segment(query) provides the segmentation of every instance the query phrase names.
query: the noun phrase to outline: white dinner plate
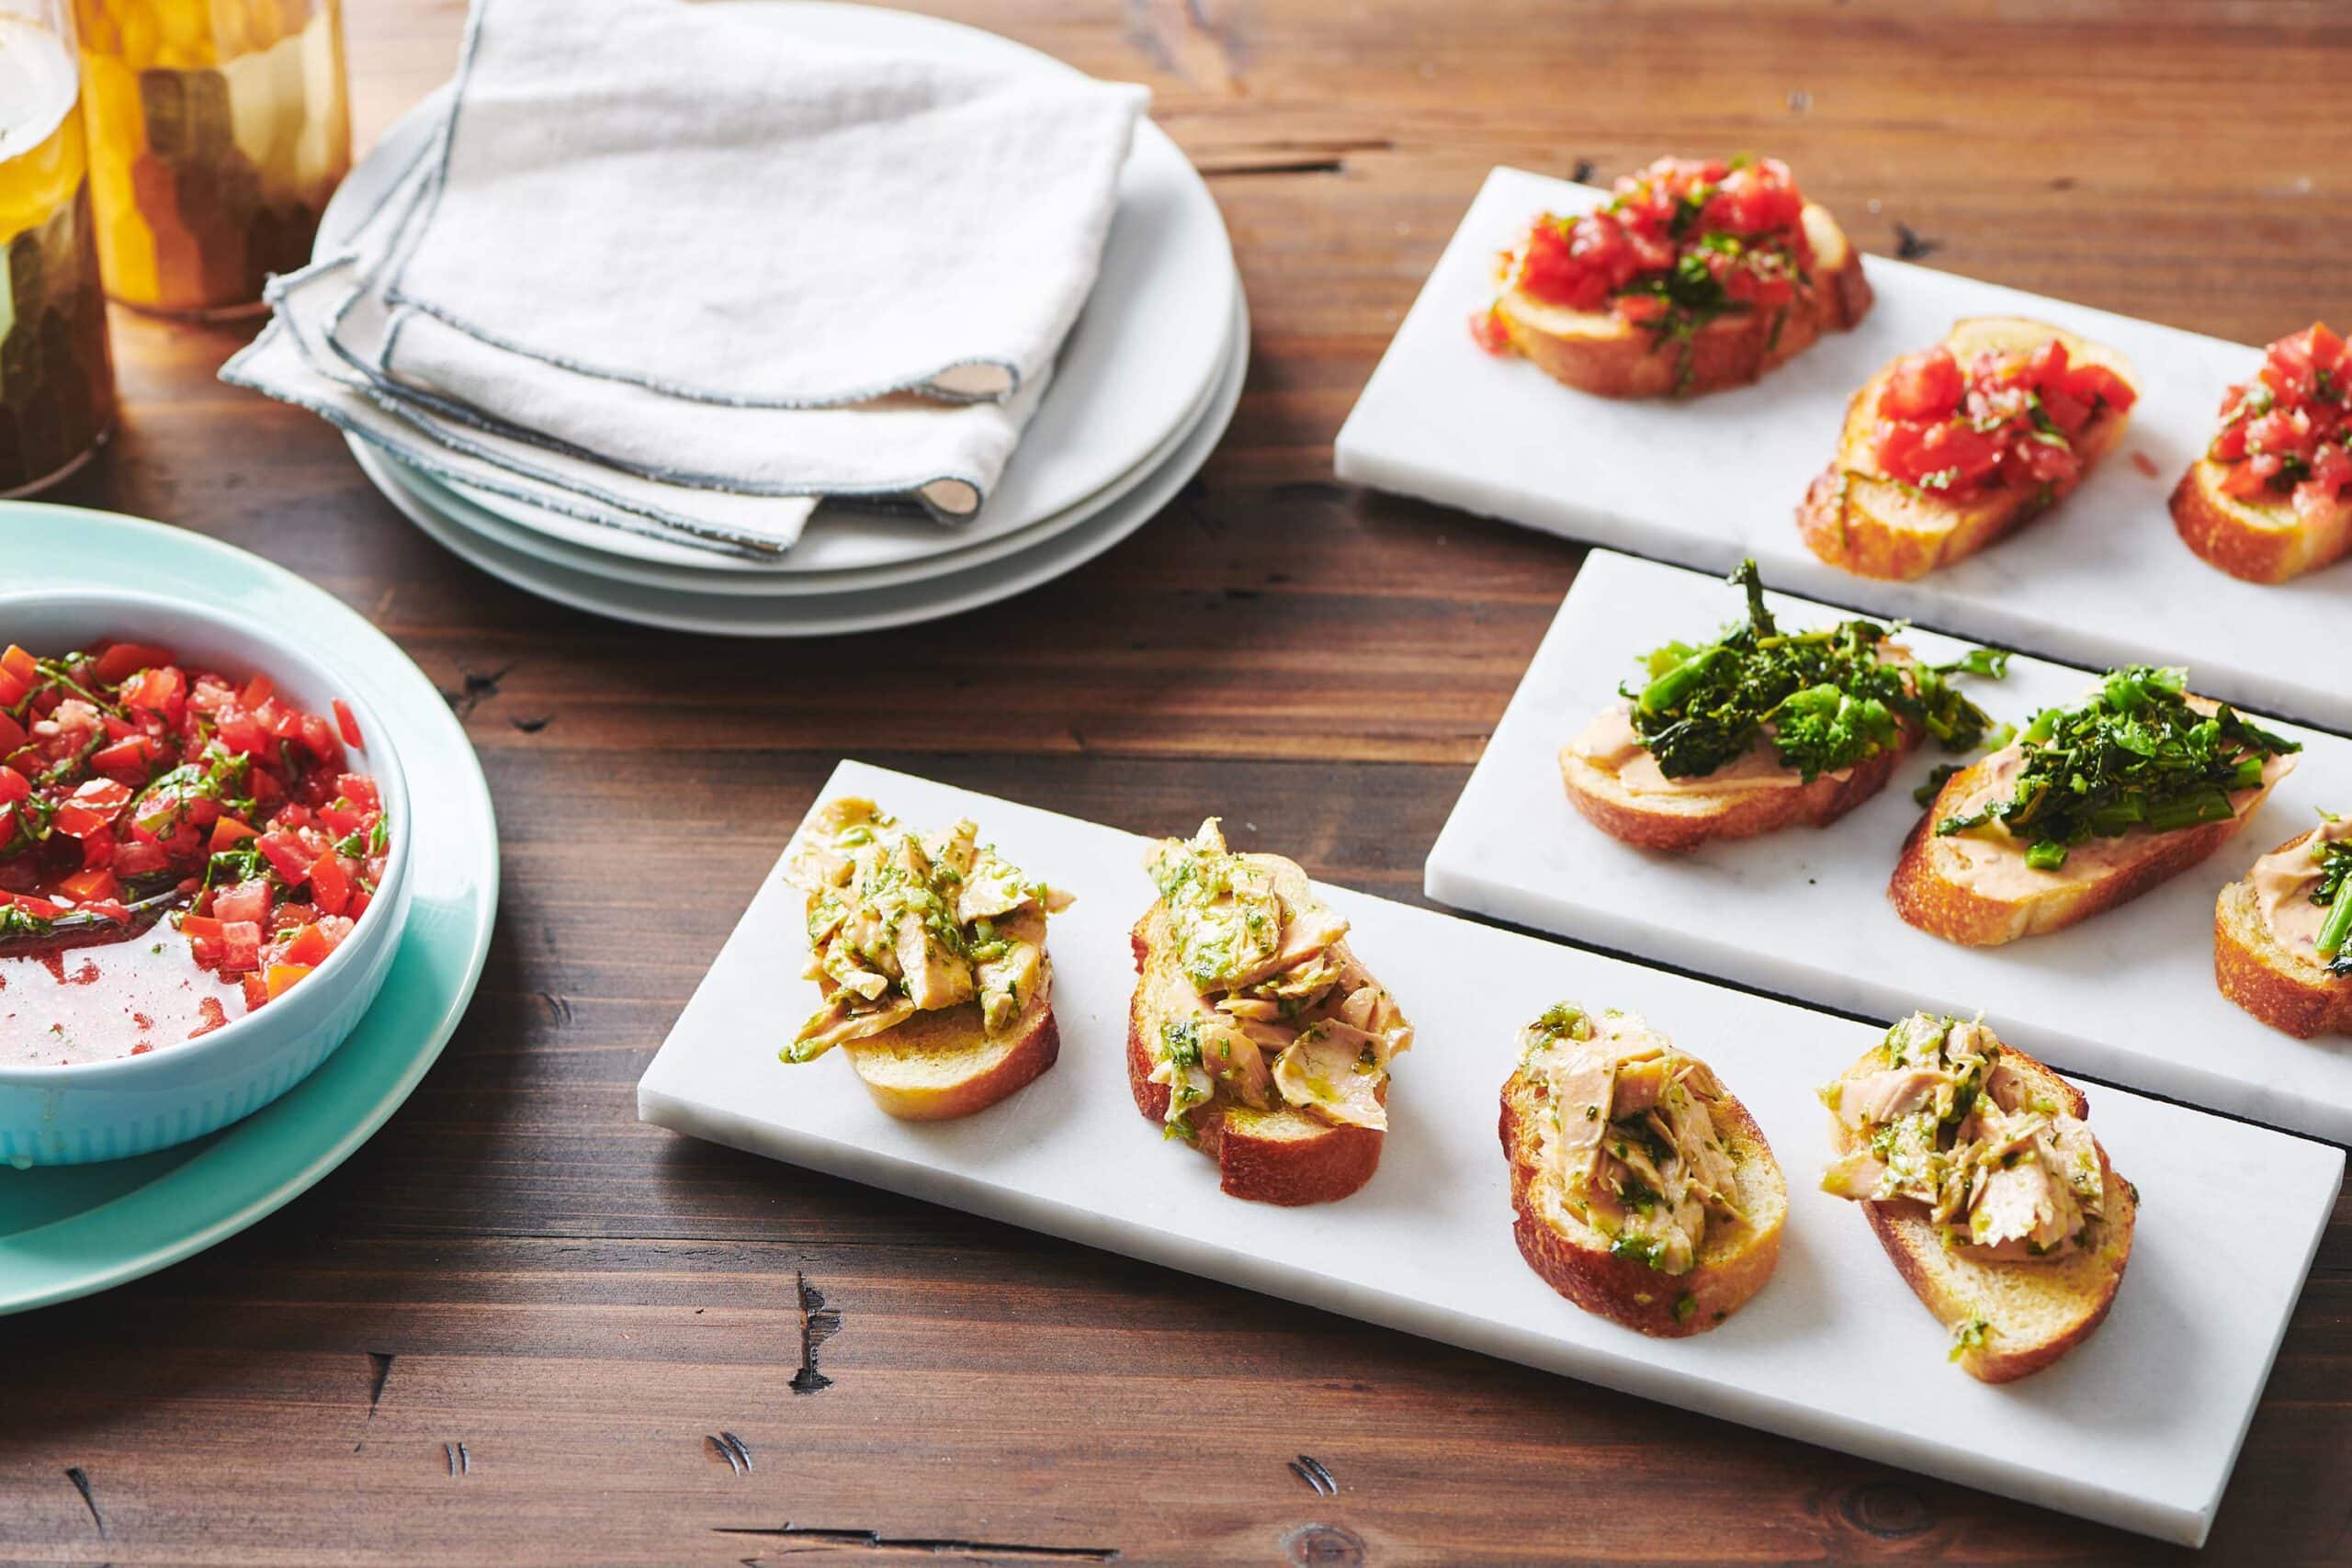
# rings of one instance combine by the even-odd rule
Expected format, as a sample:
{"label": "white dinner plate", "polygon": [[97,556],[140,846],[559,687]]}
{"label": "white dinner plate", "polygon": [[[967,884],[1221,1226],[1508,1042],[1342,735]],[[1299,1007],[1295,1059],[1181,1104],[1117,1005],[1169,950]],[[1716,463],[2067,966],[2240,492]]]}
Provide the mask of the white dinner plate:
{"label": "white dinner plate", "polygon": [[421,529],[461,558],[529,592],[583,610],[638,624],[714,635],[764,637],[831,636],[916,624],[992,604],[1066,573],[1112,547],[1158,513],[1204,463],[1222,437],[1239,399],[1248,369],[1246,310],[1236,297],[1234,335],[1244,350],[1231,359],[1205,415],[1170,457],[1131,493],[1079,525],[1015,556],[946,578],[854,594],[763,599],[648,588],[577,572],[506,547],[446,516],[375,447],[357,443],[354,454],[372,481]]}
{"label": "white dinner plate", "polygon": [[[820,510],[797,545],[773,564],[572,519],[525,502],[469,487],[466,498],[516,526],[624,560],[720,576],[771,577],[888,567],[956,552],[1051,524],[1074,527],[1089,516],[1080,504],[1126,477],[1149,471],[1150,459],[1197,412],[1217,381],[1239,285],[1222,217],[1201,177],[1166,133],[1148,119],[1138,121],[1096,288],[1057,358],[1055,379],[984,509],[971,523],[951,529],[924,518],[827,506]],[[1029,48],[972,28],[902,12],[812,0],[721,0],[812,40],[839,45],[954,55],[1025,70],[1077,74],[1072,68]],[[322,220],[320,248],[325,251],[367,211],[420,147],[446,108],[446,86],[404,117],[344,183]]]}
{"label": "white dinner plate", "polygon": [[[1183,423],[1131,471],[1069,509],[1021,529],[951,551],[893,564],[820,572],[718,571],[613,555],[593,540],[583,546],[542,528],[525,525],[475,502],[479,491],[449,484],[394,457],[402,482],[447,519],[512,550],[579,572],[634,585],[690,593],[771,598],[854,593],[944,577],[1023,552],[1090,519],[1145,483],[1189,436],[1205,413],[1221,383],[1213,381]],[[1239,342],[1229,340],[1218,366],[1220,378],[1232,355],[1244,351]],[[610,532],[594,525],[560,519],[592,536]]]}

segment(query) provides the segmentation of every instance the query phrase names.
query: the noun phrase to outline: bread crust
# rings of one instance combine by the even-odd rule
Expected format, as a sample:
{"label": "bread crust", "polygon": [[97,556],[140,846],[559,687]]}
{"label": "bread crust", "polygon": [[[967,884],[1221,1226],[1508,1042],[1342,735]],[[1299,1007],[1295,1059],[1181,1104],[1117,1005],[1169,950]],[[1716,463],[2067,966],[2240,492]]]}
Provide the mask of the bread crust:
{"label": "bread crust", "polygon": [[[1344,1199],[1366,1185],[1377,1169],[1386,1134],[1380,1129],[1329,1123],[1288,1107],[1264,1111],[1218,1100],[1193,1111],[1193,1145],[1217,1163],[1221,1190],[1233,1197],[1281,1206],[1299,1206]],[[1149,1079],[1158,1059],[1152,1043],[1159,1029],[1150,997],[1150,974],[1158,938],[1154,923],[1165,924],[1157,904],[1131,930],[1131,946],[1138,979],[1131,999],[1125,1058],[1130,1091],[1140,1114],[1157,1128],[1164,1128],[1172,1096],[1172,1086]],[[1378,1098],[1386,1104],[1386,1085],[1382,1085]]]}
{"label": "bread crust", "polygon": [[1720,1131],[1741,1150],[1742,1160],[1759,1159],[1779,1199],[1767,1224],[1740,1227],[1739,1246],[1715,1261],[1700,1263],[1682,1275],[1665,1274],[1638,1260],[1616,1256],[1587,1232],[1580,1235],[1564,1229],[1544,1212],[1558,1183],[1542,1169],[1539,1118],[1544,1111],[1541,1089],[1515,1072],[1501,1089],[1498,1136],[1510,1170],[1514,1238],[1527,1264],[1557,1292],[1589,1312],[1655,1337],[1684,1337],[1712,1330],[1762,1289],[1777,1266],[1786,1207],[1786,1184],[1762,1132],[1745,1105],[1728,1092],[1710,1108]]}
{"label": "bread crust", "polygon": [[[2260,1021],[2294,1036],[2308,1039],[2327,1032],[2352,1034],[2352,976],[2335,976],[2278,942],[2261,913],[2258,894],[2248,879],[2227,884],[2217,897],[2215,921],[2215,967],[2217,987],[2225,997]],[[2309,841],[2316,829],[2287,840],[2271,852],[2288,852]]]}
{"label": "bread crust", "polygon": [[1851,329],[1868,310],[1873,299],[1859,254],[1825,209],[1807,203],[1803,219],[1818,261],[1812,286],[1779,312],[1723,318],[1696,331],[1684,348],[1608,312],[1569,311],[1508,288],[1495,306],[1496,318],[1516,351],[1568,387],[1600,396],[1625,399],[1694,395],[1753,382],[1813,344],[1826,331]]}
{"label": "bread crust", "polygon": [[1639,796],[1626,790],[1616,776],[1564,747],[1557,757],[1564,785],[1573,807],[1598,829],[1623,842],[1649,851],[1686,853],[1711,840],[1750,838],[1798,824],[1824,828],[1880,792],[1918,744],[1917,731],[1906,726],[1899,743],[1856,764],[1842,779],[1826,774],[1792,788],[1686,793],[1667,796]]}
{"label": "bread crust", "polygon": [[[2137,1190],[2115,1170],[2095,1136],[2103,1170],[2103,1231],[2090,1255],[2073,1265],[2060,1262],[1984,1263],[1948,1251],[1926,1204],[1909,1199],[1860,1201],[1860,1205],[1884,1253],[1923,1304],[1949,1329],[1955,1331],[1978,1315],[1979,1294],[1970,1291],[1971,1282],[1990,1272],[2012,1269],[2064,1269],[2086,1283],[2064,1325],[2047,1336],[2021,1339],[1996,1325],[1982,1344],[1958,1349],[1954,1359],[1972,1376],[1989,1384],[2012,1382],[2045,1369],[2086,1339],[2111,1309],[2130,1257],[2136,1229]],[[2064,1104],[2076,1119],[2087,1119],[2089,1106],[2081,1091],[2038,1060],[2003,1043],[2000,1056]],[[1841,1154],[1850,1144],[1848,1130],[1832,1116],[1831,1147]]]}
{"label": "bread crust", "polygon": [[1953,943],[1973,946],[1997,945],[2076,925],[2136,897],[2201,862],[2235,836],[2268,793],[2269,784],[2230,819],[2144,837],[2134,858],[2091,879],[2058,882],[2021,897],[1995,897],[1977,891],[1953,877],[1959,852],[1933,833],[1934,824],[1953,813],[1981,778],[1985,763],[1980,761],[1950,778],[1909,832],[1889,883],[1888,895],[1897,913],[1910,925]]}
{"label": "bread crust", "polygon": [[[1058,1026],[1050,1004],[1051,975],[1049,964],[1037,990],[1013,1028],[992,1039],[986,1032],[978,1002],[916,1015],[888,1032],[841,1046],[876,1106],[898,1119],[914,1121],[951,1120],[969,1115],[1000,1102],[1040,1077],[1058,1060]],[[963,1058],[963,1072],[944,1077],[932,1065],[944,1056]]]}
{"label": "bread crust", "polygon": [[2208,458],[2192,463],[2171,494],[2169,504],[2177,535],[2196,555],[2219,570],[2244,581],[2274,585],[2332,564],[2352,552],[2352,502],[2339,502],[2329,517],[2312,524],[2300,520],[2287,503],[2258,506],[2225,493],[2221,487],[2227,468]]}
{"label": "bread crust", "polygon": [[[1801,538],[1818,558],[1860,576],[1909,581],[1990,547],[2064,498],[2044,499],[2041,491],[2007,487],[1960,503],[1909,488],[1875,471],[1877,401],[1900,361],[1882,368],[1850,398],[1836,457],[1809,487],[1795,513]],[[1957,322],[1944,342],[1980,347],[2011,339],[2059,337],[2075,361],[2104,364],[2138,388],[2132,367],[2110,351],[2043,323],[2004,318],[1973,318]],[[2086,474],[2119,445],[2128,426],[2128,414],[2103,409],[2075,439]]]}

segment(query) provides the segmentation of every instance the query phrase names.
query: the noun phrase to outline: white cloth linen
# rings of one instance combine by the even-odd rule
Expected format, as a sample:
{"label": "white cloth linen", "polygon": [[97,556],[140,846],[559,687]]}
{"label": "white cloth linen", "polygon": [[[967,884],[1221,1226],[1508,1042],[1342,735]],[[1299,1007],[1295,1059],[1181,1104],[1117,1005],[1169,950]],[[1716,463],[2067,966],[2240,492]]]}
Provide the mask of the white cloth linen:
{"label": "white cloth linen", "polygon": [[741,15],[662,0],[477,0],[449,118],[364,224],[318,264],[271,287],[277,321],[222,376],[313,410],[425,469],[597,521],[761,554],[789,548],[820,497],[909,500],[952,522],[982,505],[1050,378],[1053,358],[1093,285],[1142,89],[815,45]]}

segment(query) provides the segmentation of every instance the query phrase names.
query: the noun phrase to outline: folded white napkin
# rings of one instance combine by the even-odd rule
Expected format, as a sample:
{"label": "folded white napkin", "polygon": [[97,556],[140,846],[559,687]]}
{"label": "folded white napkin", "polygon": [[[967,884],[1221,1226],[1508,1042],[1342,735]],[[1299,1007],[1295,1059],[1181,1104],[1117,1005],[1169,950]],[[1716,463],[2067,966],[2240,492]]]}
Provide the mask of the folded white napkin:
{"label": "folded white napkin", "polygon": [[978,511],[1011,455],[1095,277],[1142,89],[814,45],[740,15],[660,0],[477,0],[449,120],[339,254],[272,287],[278,320],[222,375],[314,410],[432,471],[603,522],[764,553],[788,547],[820,496],[913,500],[951,522]]}

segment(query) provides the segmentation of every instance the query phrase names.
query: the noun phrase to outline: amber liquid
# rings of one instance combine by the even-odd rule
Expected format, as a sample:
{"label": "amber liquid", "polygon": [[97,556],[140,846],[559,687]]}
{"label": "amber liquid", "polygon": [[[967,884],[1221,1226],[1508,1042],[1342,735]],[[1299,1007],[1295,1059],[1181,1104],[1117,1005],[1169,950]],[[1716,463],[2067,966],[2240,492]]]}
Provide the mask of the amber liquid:
{"label": "amber liquid", "polygon": [[114,390],[103,292],[96,253],[83,124],[77,108],[74,59],[57,36],[24,21],[0,15],[0,496],[26,493],[72,470],[106,436],[113,422]]}
{"label": "amber liquid", "polygon": [[338,0],[77,0],[99,245],[107,289],[121,304],[174,314],[229,313],[255,306],[270,274],[292,272],[308,262],[320,215],[350,164],[349,107]]}

